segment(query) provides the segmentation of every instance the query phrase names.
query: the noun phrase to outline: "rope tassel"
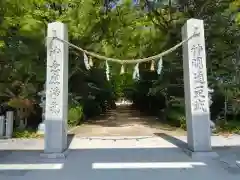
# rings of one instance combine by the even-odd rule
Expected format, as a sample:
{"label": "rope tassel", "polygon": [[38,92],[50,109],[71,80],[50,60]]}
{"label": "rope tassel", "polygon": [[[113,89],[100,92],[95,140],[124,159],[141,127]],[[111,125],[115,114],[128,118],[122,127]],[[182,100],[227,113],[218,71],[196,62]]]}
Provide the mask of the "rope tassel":
{"label": "rope tassel", "polygon": [[162,71],[163,65],[162,58],[162,56],[158,62],[158,65],[157,74],[160,75]]}
{"label": "rope tassel", "polygon": [[125,72],[124,65],[122,65],[121,68],[120,74],[124,74]]}
{"label": "rope tassel", "polygon": [[151,64],[150,70],[153,71],[154,71],[155,67],[154,69],[154,65],[155,65],[153,60],[152,59]]}
{"label": "rope tassel", "polygon": [[110,75],[109,64],[108,66],[108,61],[105,61],[106,71],[106,77],[108,81],[110,80],[109,73]]}
{"label": "rope tassel", "polygon": [[83,54],[84,56],[84,63],[87,70],[91,69],[90,68],[90,65],[89,64],[87,55],[85,53]]}

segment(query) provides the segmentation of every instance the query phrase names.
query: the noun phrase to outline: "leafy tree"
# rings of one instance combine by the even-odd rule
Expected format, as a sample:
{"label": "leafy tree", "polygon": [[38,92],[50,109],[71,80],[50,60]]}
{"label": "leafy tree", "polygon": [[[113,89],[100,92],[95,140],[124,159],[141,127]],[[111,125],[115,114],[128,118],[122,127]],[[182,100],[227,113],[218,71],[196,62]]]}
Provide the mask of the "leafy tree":
{"label": "leafy tree", "polygon": [[[110,57],[122,59],[131,59],[147,57],[161,52],[171,47],[181,41],[181,28],[188,18],[203,18],[205,25],[206,47],[207,55],[208,79],[209,85],[215,89],[214,102],[211,108],[215,118],[224,112],[224,101],[228,100],[234,108],[230,114],[234,114],[235,120],[239,113],[237,109],[239,98],[239,65],[239,24],[240,20],[239,9],[240,4],[239,0],[201,0],[189,1],[185,0],[141,1],[123,0],[125,1],[75,0],[6,0],[0,2],[0,94],[2,102],[19,99],[20,103],[25,101],[31,104],[38,104],[39,98],[36,93],[43,89],[46,73],[46,54],[45,39],[48,22],[61,21],[68,25],[69,33],[69,41],[85,49]],[[144,63],[140,65],[141,81],[133,82],[131,77],[134,65],[125,65],[126,74],[119,76],[121,66],[110,62],[110,81],[106,81],[105,68],[105,62],[93,58],[94,66],[91,71],[86,70],[83,64],[83,54],[75,49],[70,49],[69,58],[70,73],[69,78],[69,89],[71,97],[71,107],[76,106],[83,110],[86,116],[96,115],[107,110],[112,102],[119,97],[126,96],[134,100],[136,107],[147,110],[156,114],[161,110],[168,114],[173,110],[184,112],[183,98],[184,100],[182,57],[181,48],[163,58],[163,71],[159,77],[155,72],[150,72],[150,63]]]}

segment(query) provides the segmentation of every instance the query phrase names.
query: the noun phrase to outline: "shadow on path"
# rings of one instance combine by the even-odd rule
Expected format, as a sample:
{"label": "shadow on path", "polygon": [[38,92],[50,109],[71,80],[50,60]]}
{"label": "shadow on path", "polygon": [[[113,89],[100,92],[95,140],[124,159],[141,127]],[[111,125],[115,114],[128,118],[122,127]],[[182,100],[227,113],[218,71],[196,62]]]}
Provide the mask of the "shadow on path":
{"label": "shadow on path", "polygon": [[74,129],[73,133],[79,136],[136,136],[152,136],[156,133],[162,132],[167,133],[174,134],[185,135],[185,131],[182,130],[163,123],[161,123],[159,119],[153,116],[149,116],[143,115],[138,111],[134,109],[129,106],[120,106],[113,110],[108,112],[84,123],[75,130]]}
{"label": "shadow on path", "polygon": [[71,145],[74,138],[75,134],[71,133],[68,133],[67,138],[67,149],[69,149],[70,145]]}
{"label": "shadow on path", "polygon": [[150,120],[150,116],[144,116],[138,111],[132,108],[130,107],[132,106],[118,106],[115,110],[111,110],[93,119],[88,120],[85,124],[92,125],[96,125],[104,127],[123,127],[127,125],[137,123],[145,125],[149,125],[147,124],[154,119],[156,122],[156,118],[152,116]]}
{"label": "shadow on path", "polygon": [[153,133],[157,136],[160,137],[169,142],[172,144],[173,144],[178,147],[183,149],[187,149],[188,148],[188,144],[185,142],[173,136],[171,136],[165,133]]}

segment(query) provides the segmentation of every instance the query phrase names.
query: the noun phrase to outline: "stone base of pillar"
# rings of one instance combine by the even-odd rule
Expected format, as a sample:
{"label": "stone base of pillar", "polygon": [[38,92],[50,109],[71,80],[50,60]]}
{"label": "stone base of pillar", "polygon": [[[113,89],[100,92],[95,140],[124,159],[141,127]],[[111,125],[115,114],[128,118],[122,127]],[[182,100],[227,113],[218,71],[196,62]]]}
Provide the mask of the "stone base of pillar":
{"label": "stone base of pillar", "polygon": [[183,149],[183,151],[189,156],[194,159],[214,159],[219,157],[219,156],[216,152],[212,151],[201,152],[199,151],[195,152],[187,148]]}
{"label": "stone base of pillar", "polygon": [[45,152],[40,154],[40,157],[50,159],[65,159],[69,153],[69,149],[65,150],[64,152],[60,153],[45,153]]}
{"label": "stone base of pillar", "polygon": [[38,129],[38,134],[45,134],[45,122],[44,124],[43,122],[39,124]]}

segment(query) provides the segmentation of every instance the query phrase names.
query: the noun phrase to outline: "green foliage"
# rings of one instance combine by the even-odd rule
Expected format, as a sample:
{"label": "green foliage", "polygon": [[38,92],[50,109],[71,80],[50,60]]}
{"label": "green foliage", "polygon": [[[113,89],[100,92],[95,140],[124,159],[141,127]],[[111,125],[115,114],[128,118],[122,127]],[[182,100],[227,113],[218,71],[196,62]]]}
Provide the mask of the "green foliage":
{"label": "green foliage", "polygon": [[79,125],[81,121],[83,118],[83,110],[82,106],[75,106],[77,107],[73,107],[69,109],[68,114],[68,125],[70,126],[74,126]]}
{"label": "green foliage", "polygon": [[[153,22],[154,29],[160,32],[159,36],[166,38],[164,43],[159,42],[158,51],[171,47],[179,41],[181,37],[181,27],[187,19],[192,18],[204,19],[205,27],[206,44],[207,58],[208,78],[209,86],[215,89],[213,103],[211,107],[211,116],[214,121],[224,113],[224,102],[226,99],[231,106],[232,111],[230,113],[233,118],[237,119],[239,112],[239,100],[240,80],[239,76],[240,68],[240,51],[238,43],[240,39],[239,32],[239,14],[238,10],[240,5],[238,0],[232,1],[202,1],[199,0],[186,3],[185,1],[167,1],[171,3],[165,3],[161,4],[157,3],[147,4],[151,10],[147,14],[148,18]],[[133,88],[132,99],[138,108],[142,110],[157,114],[155,111],[164,110],[166,116],[168,121],[179,127],[182,121],[184,127],[184,96],[183,73],[181,50],[180,49],[163,58],[163,73],[158,77],[146,75],[145,71],[148,71],[149,65],[141,66],[141,81],[136,83]],[[154,38],[150,39],[153,43]]]}
{"label": "green foliage", "polygon": [[121,74],[116,74],[112,76],[111,81],[111,83],[110,81],[114,94],[114,99],[117,99],[123,97],[127,97],[128,95],[128,88],[131,88],[133,84],[132,75],[132,74],[127,72],[127,73],[120,75]]}
{"label": "green foliage", "polygon": [[13,132],[13,137],[16,138],[42,138],[43,136],[37,133],[36,130],[28,128],[28,129],[23,130],[15,129]]}
{"label": "green foliage", "polygon": [[220,132],[225,132],[229,133],[240,134],[240,123],[239,118],[238,120],[234,120],[226,121],[228,122],[221,120],[223,121],[220,121],[217,125],[217,130],[218,134]]}
{"label": "green foliage", "polygon": [[[239,30],[240,20],[239,9],[240,5],[239,0],[229,0],[223,1],[215,0],[207,1],[197,0],[189,2],[185,1],[142,1],[134,7],[129,0],[123,1],[113,9],[109,8],[100,0],[21,0],[6,0],[0,2],[0,95],[1,101],[8,101],[15,98],[28,99],[32,104],[40,102],[37,94],[42,88],[45,81],[46,55],[45,39],[48,22],[61,21],[67,24],[69,31],[69,40],[76,45],[88,50],[102,54],[109,57],[124,59],[131,59],[151,56],[159,53],[177,44],[181,39],[181,28],[188,18],[203,19],[205,24],[206,48],[209,86],[215,88],[214,102],[211,108],[212,112],[212,117],[216,118],[223,113],[222,105],[225,99],[232,103],[234,116],[236,121],[239,113],[239,105],[240,79],[240,50],[239,45],[240,37]],[[184,107],[178,108],[178,104],[183,105],[182,101],[184,97],[182,60],[181,48],[163,58],[163,71],[161,75],[149,71],[150,63],[145,63],[140,65],[141,82],[132,82],[132,65],[125,66],[127,74],[119,76],[120,66],[110,63],[111,78],[110,82],[106,81],[104,62],[99,61],[93,58],[94,68],[88,72],[83,66],[83,54],[70,48],[69,55],[69,91],[72,95],[70,102],[73,114],[74,124],[78,122],[79,111],[73,108],[81,106],[82,110],[82,116],[89,118],[104,112],[112,106],[114,100],[124,96],[133,100],[137,108],[156,115],[160,110],[164,110],[167,115],[179,112],[179,121],[183,121]]]}
{"label": "green foliage", "polygon": [[184,109],[184,99],[181,98],[171,97],[171,100],[169,101],[166,113],[167,113],[167,121],[174,126],[179,127],[185,130],[186,130],[187,127],[186,126],[185,107]]}
{"label": "green foliage", "polygon": [[[47,24],[54,21],[62,21],[68,24],[70,41],[74,41],[76,45],[95,50],[95,47],[101,45],[103,39],[91,40],[95,33],[95,37],[101,36],[101,25],[103,22],[101,7],[101,3],[92,0],[87,2],[74,0],[60,0],[56,1],[50,0],[13,0],[9,1],[1,1],[0,15],[0,58],[1,62],[0,71],[0,93],[1,101],[8,101],[12,99],[27,99],[33,103],[39,103],[39,98],[36,94],[42,90],[45,82],[46,56],[45,38],[46,34]],[[96,64],[96,71],[88,72],[83,65],[83,58],[81,53],[70,50],[69,61],[70,66],[69,83],[69,92],[74,95],[69,98],[71,106],[70,113],[70,124],[77,124],[84,114],[88,117],[99,114],[106,106],[104,101],[111,102],[112,93],[110,85],[106,82],[105,73],[100,64]],[[80,103],[82,107],[81,113],[78,107]],[[75,80],[79,77],[82,77],[77,81]]]}

